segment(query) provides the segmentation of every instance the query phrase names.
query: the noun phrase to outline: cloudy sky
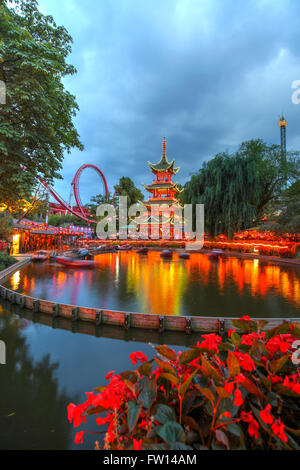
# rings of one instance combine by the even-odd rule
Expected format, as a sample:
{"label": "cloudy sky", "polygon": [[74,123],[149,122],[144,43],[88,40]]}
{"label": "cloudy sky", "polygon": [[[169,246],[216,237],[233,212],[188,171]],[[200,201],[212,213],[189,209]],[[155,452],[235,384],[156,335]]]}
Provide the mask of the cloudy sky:
{"label": "cloudy sky", "polygon": [[[65,80],[66,88],[76,95],[80,110],[75,122],[86,150],[80,152],[75,150],[65,158],[63,172],[64,181],[58,181],[54,187],[63,197],[68,198],[71,181],[78,167],[84,163],[97,164],[106,176],[111,191],[122,175],[131,177],[139,188],[153,179],[146,162],[160,160],[162,136],[167,137],[167,155],[181,167],[176,180],[183,184],[191,173],[199,169],[204,161],[221,151],[234,151],[242,141],[259,137],[271,143],[280,143],[278,119],[283,112],[288,122],[287,145],[289,149],[300,149],[299,123],[300,106],[292,103],[292,82],[300,79],[300,30],[299,25],[300,1],[247,0],[39,0],[42,13],[53,15],[58,24],[64,25],[74,39],[73,50],[69,60],[78,70],[78,74]],[[101,192],[101,185],[92,170],[82,174],[81,191],[83,202],[87,202],[92,194]]]}

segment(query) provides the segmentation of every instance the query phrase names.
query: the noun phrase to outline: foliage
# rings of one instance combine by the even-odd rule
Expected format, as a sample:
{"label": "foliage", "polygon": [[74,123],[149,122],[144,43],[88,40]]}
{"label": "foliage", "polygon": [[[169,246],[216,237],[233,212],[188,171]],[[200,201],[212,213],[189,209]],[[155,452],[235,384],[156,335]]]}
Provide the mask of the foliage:
{"label": "foliage", "polygon": [[[64,27],[56,25],[52,17],[41,14],[38,9],[36,0],[16,0],[13,4],[5,0],[0,7],[0,79],[6,83],[6,104],[1,107],[0,120],[0,150],[1,154],[0,183],[0,201],[9,205],[19,199],[28,198],[38,175],[50,183],[59,176],[65,150],[69,152],[73,147],[82,148],[77,132],[72,121],[78,109],[75,97],[66,90],[62,82],[63,78],[76,72],[73,66],[65,62],[71,50],[72,39]],[[27,171],[21,170],[20,165],[26,167]]]}
{"label": "foliage", "polygon": [[144,197],[142,192],[136,187],[134,183],[129,177],[124,177],[124,176],[120,178],[119,183],[115,186],[114,187],[116,196],[127,196],[127,203],[128,207],[139,202],[139,201],[143,201]]}
{"label": "foliage", "polygon": [[[133,365],[140,361],[141,365],[132,371],[126,371],[118,375],[111,371],[106,377],[110,383],[86,394],[88,400],[77,406],[71,402],[68,406],[68,418],[76,428],[86,421],[87,416],[95,414],[97,425],[109,424],[104,441],[104,449],[295,449],[299,449],[300,441],[299,423],[300,415],[299,401],[300,387],[300,372],[291,360],[295,347],[294,340],[300,337],[300,325],[295,323],[284,323],[278,327],[263,331],[268,322],[261,320],[256,322],[246,316],[232,322],[235,328],[228,332],[228,338],[213,334],[202,335],[202,341],[195,346],[177,354],[167,346],[155,346],[157,354],[151,361],[140,351],[130,355]],[[74,439],[76,443],[82,442],[85,431],[79,431]]]}
{"label": "foliage", "polygon": [[7,212],[4,212],[0,213],[0,238],[2,239],[9,240],[12,234],[13,230],[13,217],[9,214]]}
{"label": "foliage", "polygon": [[108,197],[104,195],[100,194],[97,195],[92,197],[89,204],[87,204],[87,208],[89,211],[91,215],[91,217],[96,218],[96,214],[97,208],[99,205],[106,204],[110,204],[114,206],[116,206],[118,201],[118,197],[113,197],[109,195]]}
{"label": "foliage", "polygon": [[4,252],[0,252],[0,271],[12,265],[18,261],[13,257]]}
{"label": "foliage", "polygon": [[89,226],[89,224],[85,221],[73,215],[67,214],[63,215],[55,214],[54,214],[49,216],[48,220],[48,224],[57,227],[64,226],[68,226],[71,224],[77,226]]}
{"label": "foliage", "polygon": [[269,221],[265,226],[272,231],[283,233],[300,233],[300,180],[298,180],[282,192],[280,196],[268,206],[268,209],[266,215]]}
{"label": "foliage", "polygon": [[41,217],[45,219],[49,208],[47,191],[40,183],[35,185],[31,192],[32,193],[28,195],[27,199],[23,198],[12,201],[8,209],[10,213],[14,215],[18,219],[18,223],[25,218],[38,221]]}
{"label": "foliage", "polygon": [[186,183],[182,195],[183,202],[192,204],[201,203],[205,206],[205,229],[213,236],[223,233],[231,238],[235,232],[252,227],[262,216],[263,210],[268,203],[279,195],[286,181],[294,181],[299,175],[299,165],[298,152],[287,152],[286,160],[282,158],[281,148],[276,145],[268,145],[259,139],[243,142],[235,154],[231,155],[226,152],[217,155],[211,160],[203,164],[202,168]]}

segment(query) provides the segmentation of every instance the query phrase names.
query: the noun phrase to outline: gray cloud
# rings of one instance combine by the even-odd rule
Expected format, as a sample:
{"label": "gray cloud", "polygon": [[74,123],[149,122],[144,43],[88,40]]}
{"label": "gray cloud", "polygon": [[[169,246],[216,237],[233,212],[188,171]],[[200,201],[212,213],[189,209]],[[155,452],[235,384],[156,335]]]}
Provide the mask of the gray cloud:
{"label": "gray cloud", "polygon": [[[78,167],[84,163],[96,163],[105,174],[111,189],[122,175],[130,176],[138,186],[153,179],[147,165],[147,159],[156,162],[160,159],[162,135],[167,135],[167,157],[174,158],[181,169],[177,180],[183,184],[191,173],[199,169],[203,161],[224,150],[234,151],[242,140],[261,137],[269,142],[279,143],[278,117],[283,112],[288,120],[287,143],[290,148],[300,148],[298,129],[300,107],[291,103],[291,82],[300,78],[299,59],[300,34],[298,24],[300,5],[297,0],[281,2],[268,1],[198,0],[125,0],[103,0],[96,2],[89,0],[39,0],[43,12],[54,16],[57,23],[65,25],[75,41],[70,61],[78,68],[78,74],[66,79],[66,87],[76,95],[80,108],[76,123],[85,147],[84,152],[73,152],[65,158],[63,172],[64,182],[58,181],[55,187],[66,199],[69,193],[69,185]],[[86,203],[93,192],[97,192],[97,181],[90,172],[82,177],[82,198]]]}

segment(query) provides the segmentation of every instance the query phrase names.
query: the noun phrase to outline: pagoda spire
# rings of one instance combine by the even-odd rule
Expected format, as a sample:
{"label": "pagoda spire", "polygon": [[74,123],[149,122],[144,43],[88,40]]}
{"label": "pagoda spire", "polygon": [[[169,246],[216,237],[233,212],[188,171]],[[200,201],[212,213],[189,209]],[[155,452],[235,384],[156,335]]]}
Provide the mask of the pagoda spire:
{"label": "pagoda spire", "polygon": [[162,146],[163,152],[163,158],[166,158],[166,140],[164,135],[163,140]]}

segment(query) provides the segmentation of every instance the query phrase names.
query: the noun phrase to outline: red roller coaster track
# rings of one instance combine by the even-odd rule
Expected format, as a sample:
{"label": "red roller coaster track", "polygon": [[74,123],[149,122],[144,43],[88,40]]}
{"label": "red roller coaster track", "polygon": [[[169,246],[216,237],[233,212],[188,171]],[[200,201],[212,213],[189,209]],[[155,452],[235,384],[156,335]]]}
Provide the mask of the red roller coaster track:
{"label": "red roller coaster track", "polygon": [[107,182],[105,177],[102,171],[96,166],[92,164],[85,164],[80,167],[77,171],[72,182],[73,189],[76,202],[80,212],[85,218],[87,215],[84,210],[82,204],[79,192],[79,182],[81,174],[84,169],[89,168],[93,169],[98,173],[102,180],[104,187],[105,196],[109,196],[109,192]]}
{"label": "red roller coaster track", "polygon": [[[91,168],[95,170],[100,176],[102,180],[104,187],[105,196],[109,196],[109,192],[107,182],[105,177],[103,173],[97,166],[90,164],[85,164],[78,169],[72,182],[73,189],[75,198],[79,211],[75,210],[49,185],[45,181],[38,177],[38,180],[60,205],[67,211],[79,218],[84,220],[88,223],[97,223],[94,219],[89,218],[83,209],[79,193],[79,179],[81,174],[83,170],[87,168]],[[26,170],[26,167],[21,165],[22,170]]]}

